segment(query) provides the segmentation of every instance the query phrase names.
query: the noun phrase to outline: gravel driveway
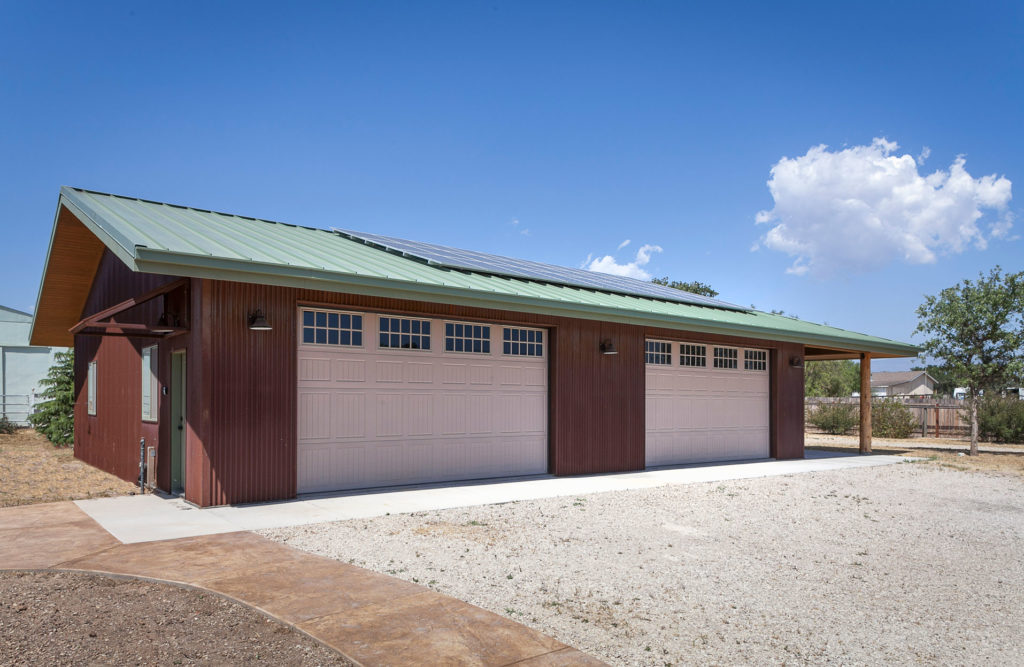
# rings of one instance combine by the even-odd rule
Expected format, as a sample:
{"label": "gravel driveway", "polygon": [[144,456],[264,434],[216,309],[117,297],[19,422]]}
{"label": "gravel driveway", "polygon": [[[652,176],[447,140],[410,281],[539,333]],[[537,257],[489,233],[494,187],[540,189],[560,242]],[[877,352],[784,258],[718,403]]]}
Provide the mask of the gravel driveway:
{"label": "gravel driveway", "polygon": [[1024,651],[1024,485],[1017,476],[950,470],[926,462],[898,465],[532,501],[305,526],[262,533],[294,546],[411,580],[522,622],[614,664],[775,663],[785,662],[1019,664]]}

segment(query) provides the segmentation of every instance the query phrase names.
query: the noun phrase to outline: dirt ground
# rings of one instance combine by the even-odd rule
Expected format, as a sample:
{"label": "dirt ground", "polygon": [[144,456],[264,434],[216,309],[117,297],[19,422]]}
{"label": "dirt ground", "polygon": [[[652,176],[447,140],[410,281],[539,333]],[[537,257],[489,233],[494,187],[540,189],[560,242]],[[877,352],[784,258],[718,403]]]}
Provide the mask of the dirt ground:
{"label": "dirt ground", "polygon": [[664,665],[893,664],[1021,666],[1024,637],[1024,479],[1002,472],[966,472],[925,462],[609,492],[387,516],[273,530],[262,533],[296,547],[412,581],[522,622],[613,665]]}
{"label": "dirt ground", "polygon": [[0,572],[0,665],[91,665],[95,664],[140,665],[244,664],[293,665],[351,665],[341,655],[308,637],[241,604],[213,595],[163,584],[77,573],[55,572]]}
{"label": "dirt ground", "polygon": [[19,429],[14,435],[0,434],[0,507],[132,494],[136,491],[136,486],[75,459],[71,448],[58,448],[32,429]]}
{"label": "dirt ground", "polygon": [[[999,451],[981,452],[975,457],[965,455],[969,443],[959,440],[932,438],[918,438],[903,440],[874,438],[871,451],[876,454],[904,455],[924,458],[923,463],[959,470],[1004,473],[1024,478],[1024,447],[983,443],[982,447]],[[839,436],[807,433],[806,446],[810,449],[843,452],[857,451],[860,445],[857,436]]]}

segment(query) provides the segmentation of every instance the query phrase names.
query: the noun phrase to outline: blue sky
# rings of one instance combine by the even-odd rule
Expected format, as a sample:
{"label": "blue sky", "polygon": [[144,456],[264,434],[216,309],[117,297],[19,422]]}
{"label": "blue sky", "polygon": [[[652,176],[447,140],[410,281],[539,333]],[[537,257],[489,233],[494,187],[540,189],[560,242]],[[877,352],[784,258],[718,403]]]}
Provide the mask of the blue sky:
{"label": "blue sky", "polygon": [[710,283],[729,301],[892,338],[910,341],[921,297],[997,265],[1024,271],[1024,215],[1014,188],[1024,188],[1024,3],[1011,3],[510,3],[92,3],[2,2],[0,6],[0,217],[6,247],[0,273],[0,304],[30,311],[34,306],[58,191],[62,184],[309,225],[360,229],[572,266],[604,261],[603,266]]}

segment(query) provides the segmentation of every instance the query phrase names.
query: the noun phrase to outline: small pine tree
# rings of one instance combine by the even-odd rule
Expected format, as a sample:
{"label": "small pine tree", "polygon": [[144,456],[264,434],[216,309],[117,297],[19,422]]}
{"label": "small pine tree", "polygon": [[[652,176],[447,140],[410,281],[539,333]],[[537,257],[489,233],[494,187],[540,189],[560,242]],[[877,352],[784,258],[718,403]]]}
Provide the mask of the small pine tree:
{"label": "small pine tree", "polygon": [[29,421],[37,431],[43,434],[55,445],[66,446],[73,444],[74,430],[74,356],[73,351],[55,353],[55,362],[49,370],[47,377],[41,380],[40,385],[45,388],[41,395],[46,400],[40,404],[37,412],[29,416]]}

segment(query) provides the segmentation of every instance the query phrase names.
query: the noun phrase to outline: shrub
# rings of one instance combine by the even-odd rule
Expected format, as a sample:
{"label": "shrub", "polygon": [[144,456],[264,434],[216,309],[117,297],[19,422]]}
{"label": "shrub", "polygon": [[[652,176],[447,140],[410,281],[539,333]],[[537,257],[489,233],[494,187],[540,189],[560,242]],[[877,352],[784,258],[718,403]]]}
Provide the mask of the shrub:
{"label": "shrub", "polygon": [[809,410],[806,418],[809,423],[828,434],[840,435],[850,432],[859,422],[859,410],[856,405],[848,403],[820,403],[815,410]]}
{"label": "shrub", "polygon": [[906,438],[921,428],[919,421],[908,407],[899,401],[891,399],[887,399],[874,402],[872,406],[872,434],[880,437],[897,438],[901,439]]}
{"label": "shrub", "polygon": [[12,434],[16,432],[17,426],[12,422],[8,419],[6,415],[0,415],[0,434]]}
{"label": "shrub", "polygon": [[1004,443],[1024,443],[1024,400],[994,396],[980,400],[978,407],[978,418],[979,436],[984,439]]}
{"label": "shrub", "polygon": [[37,412],[29,416],[30,423],[54,444],[62,447],[73,444],[74,424],[74,356],[72,351],[58,352],[55,356],[55,363],[51,367],[47,376],[39,382],[45,388],[41,395],[46,400],[39,405]]}

